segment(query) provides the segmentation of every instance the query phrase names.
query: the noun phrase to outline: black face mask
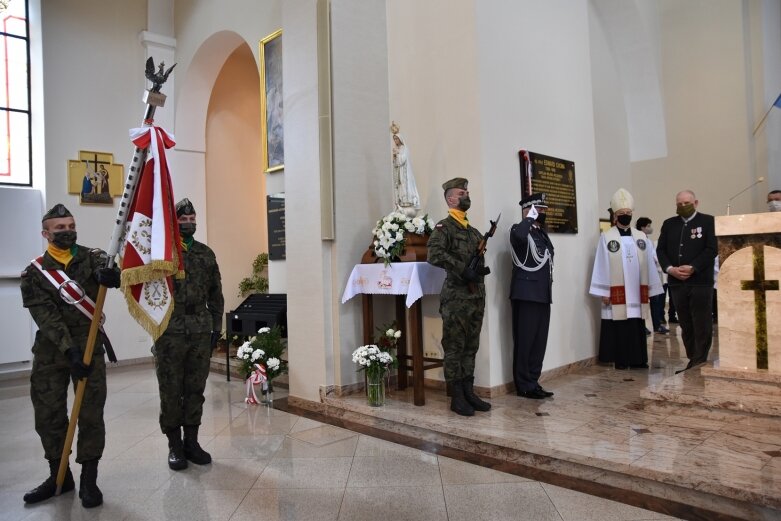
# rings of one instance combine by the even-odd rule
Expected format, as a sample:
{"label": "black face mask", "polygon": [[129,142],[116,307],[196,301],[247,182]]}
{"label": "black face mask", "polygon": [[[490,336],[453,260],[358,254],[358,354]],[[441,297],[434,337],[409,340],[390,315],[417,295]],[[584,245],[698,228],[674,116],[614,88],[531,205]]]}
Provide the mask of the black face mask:
{"label": "black face mask", "polygon": [[624,215],[617,216],[616,221],[623,226],[629,226],[632,220],[632,216],[624,214]]}
{"label": "black face mask", "polygon": [[69,249],[76,243],[77,237],[77,231],[62,231],[52,233],[53,238],[51,242],[57,247],[61,249]]}
{"label": "black face mask", "polygon": [[545,224],[546,218],[546,214],[544,213],[539,213],[537,217],[536,218],[536,222],[541,226],[543,226]]}
{"label": "black face mask", "polygon": [[180,235],[183,239],[187,239],[191,238],[194,234],[196,230],[196,223],[180,223],[179,226]]}
{"label": "black face mask", "polygon": [[459,198],[459,200],[458,209],[462,211],[467,211],[471,206],[471,200],[469,196],[463,196]]}

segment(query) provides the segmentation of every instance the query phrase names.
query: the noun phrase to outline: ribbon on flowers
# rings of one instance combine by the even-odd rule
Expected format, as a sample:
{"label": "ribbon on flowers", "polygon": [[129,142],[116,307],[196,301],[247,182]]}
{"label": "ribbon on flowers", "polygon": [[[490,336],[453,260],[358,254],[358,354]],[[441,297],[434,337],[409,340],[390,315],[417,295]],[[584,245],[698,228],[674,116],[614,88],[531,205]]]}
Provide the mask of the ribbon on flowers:
{"label": "ribbon on flowers", "polygon": [[152,126],[131,129],[130,136],[135,146],[148,149],[146,162],[138,180],[137,189],[129,207],[121,260],[122,272],[122,289],[131,315],[156,340],[166,328],[173,310],[174,302],[172,296],[173,284],[171,276],[183,277],[182,255],[172,185],[164,149],[175,146],[174,137],[161,128]]}
{"label": "ribbon on flowers", "polygon": [[262,364],[254,364],[254,369],[246,379],[246,389],[247,395],[245,399],[245,403],[256,405],[260,403],[255,392],[254,387],[255,385],[265,383],[267,380],[266,366]]}

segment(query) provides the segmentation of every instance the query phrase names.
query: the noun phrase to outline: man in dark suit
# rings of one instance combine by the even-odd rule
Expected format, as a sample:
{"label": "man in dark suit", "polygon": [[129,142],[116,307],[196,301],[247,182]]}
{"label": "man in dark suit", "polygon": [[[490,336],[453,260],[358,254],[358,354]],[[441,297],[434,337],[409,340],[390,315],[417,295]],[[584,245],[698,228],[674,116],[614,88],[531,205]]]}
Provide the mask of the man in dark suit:
{"label": "man in dark suit", "polygon": [[712,343],[712,332],[713,328],[712,309],[714,277],[714,261],[717,251],[714,217],[697,211],[698,201],[692,190],[683,190],[676,195],[677,216],[666,219],[662,226],[657,248],[657,255],[662,268],[668,275],[668,287],[677,312],[683,340],[689,362],[684,370],[705,362]]}
{"label": "man in dark suit", "polygon": [[513,364],[513,377],[518,396],[533,399],[542,399],[552,396],[553,392],[545,391],[538,382],[541,372],[547,341],[550,319],[550,306],[552,298],[553,246],[548,235],[544,229],[547,207],[545,203],[545,194],[537,193],[525,197],[519,202],[523,213],[523,220],[510,229],[511,253],[514,265],[512,275],[510,294],[512,309],[512,328],[514,349]]}

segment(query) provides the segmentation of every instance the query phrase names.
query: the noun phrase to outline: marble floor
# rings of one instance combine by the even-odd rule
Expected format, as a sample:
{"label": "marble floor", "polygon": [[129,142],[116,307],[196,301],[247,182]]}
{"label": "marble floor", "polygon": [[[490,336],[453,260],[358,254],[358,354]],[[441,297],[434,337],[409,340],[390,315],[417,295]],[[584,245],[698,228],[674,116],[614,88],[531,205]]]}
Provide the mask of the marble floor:
{"label": "marble floor", "polygon": [[[213,464],[177,472],[168,470],[166,441],[157,428],[158,398],[156,378],[150,365],[111,368],[108,375],[109,394],[105,410],[107,433],[106,451],[100,465],[98,482],[106,502],[100,507],[86,511],[73,491],[33,506],[25,506],[21,495],[44,480],[46,467],[34,428],[27,380],[19,379],[0,382],[0,520],[242,520],[246,519],[281,520],[492,520],[575,521],[602,520],[629,521],[675,519],[661,514],[413,448],[263,406],[244,405],[242,381],[225,382],[225,377],[213,373],[208,380],[201,439],[214,458]],[[277,402],[284,403],[283,393],[277,391]]]}
{"label": "marble floor", "polygon": [[[352,423],[365,424],[403,437],[425,439],[434,444],[475,455],[475,462],[483,458],[483,464],[554,483],[562,477],[577,489],[601,495],[608,489],[612,498],[692,519],[781,519],[781,417],[756,414],[641,398],[641,392],[650,386],[659,386],[669,379],[681,381],[697,389],[698,370],[675,377],[674,370],[685,366],[679,328],[673,326],[671,335],[653,335],[649,340],[650,370],[620,370],[596,365],[543,382],[546,389],[557,393],[549,400],[531,400],[509,395],[492,398],[493,410],[465,419],[449,411],[447,398],[437,390],[426,389],[426,406],[414,407],[410,390],[390,392],[386,407],[368,408],[362,395],[326,396],[324,414]],[[717,338],[710,357],[718,357]],[[582,512],[579,519],[589,518]]]}

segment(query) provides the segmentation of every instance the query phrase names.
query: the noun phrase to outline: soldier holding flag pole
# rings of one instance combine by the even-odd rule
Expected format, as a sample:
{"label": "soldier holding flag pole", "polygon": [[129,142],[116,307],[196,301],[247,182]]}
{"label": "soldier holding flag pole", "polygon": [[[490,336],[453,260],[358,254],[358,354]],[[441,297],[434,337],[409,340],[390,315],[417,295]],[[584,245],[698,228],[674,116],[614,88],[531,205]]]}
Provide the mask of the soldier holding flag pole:
{"label": "soldier holding flag pole", "polygon": [[[137,129],[131,132],[135,148],[107,254],[102,258],[103,266],[84,259],[85,255],[76,244],[75,222],[63,205],[56,205],[44,218],[44,235],[50,243],[50,250],[23,272],[22,290],[25,306],[29,308],[40,329],[36,336],[34,368],[31,377],[31,393],[36,411],[36,430],[40,433],[52,475],[38,487],[25,495],[25,503],[35,503],[74,489],[75,485],[68,464],[77,421],[82,420],[79,436],[77,462],[83,463],[79,495],[85,509],[103,504],[102,492],[97,486],[97,467],[106,440],[102,414],[106,396],[105,365],[101,356],[93,361],[96,340],[100,332],[107,287],[120,287],[120,277],[113,263],[121,245],[132,243],[147,254],[140,258],[150,269],[123,274],[126,298],[138,301],[137,295],[151,285],[171,285],[170,276],[180,271],[180,255],[170,179],[164,155],[159,156],[160,144],[171,147],[173,140],[161,129],[152,125],[156,107],[164,105],[165,97],[159,90],[174,67],[165,70],[163,62],[155,73],[153,59],[146,61],[146,77],[154,84],[145,94],[146,107],[143,126],[149,139],[145,139]],[[172,301],[161,315],[154,315],[147,321],[139,320],[155,339],[165,328],[173,307]],[[63,279],[55,293],[74,308],[65,307],[56,299],[36,299],[44,285],[34,283],[42,277],[51,278],[53,283]],[[146,219],[150,226],[149,235],[140,236],[134,220],[126,230],[128,219],[138,206],[143,209],[151,207]],[[62,378],[63,370],[68,370],[77,386],[69,423],[66,416],[67,378]],[[88,333],[72,324],[83,307],[92,315]],[[96,268],[94,278],[100,285],[93,284],[86,266]],[[64,445],[58,459],[54,446],[64,439]],[[56,422],[46,417],[46,410],[55,411]],[[153,149],[151,160],[146,160],[148,149]],[[141,185],[141,203],[136,188]],[[63,437],[64,422],[68,424]]]}

